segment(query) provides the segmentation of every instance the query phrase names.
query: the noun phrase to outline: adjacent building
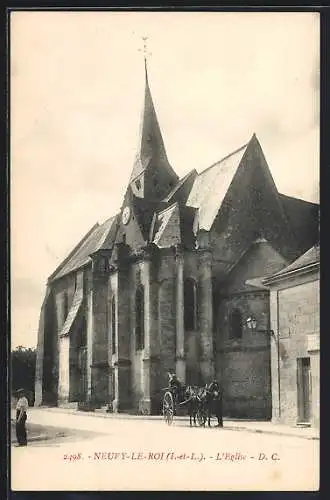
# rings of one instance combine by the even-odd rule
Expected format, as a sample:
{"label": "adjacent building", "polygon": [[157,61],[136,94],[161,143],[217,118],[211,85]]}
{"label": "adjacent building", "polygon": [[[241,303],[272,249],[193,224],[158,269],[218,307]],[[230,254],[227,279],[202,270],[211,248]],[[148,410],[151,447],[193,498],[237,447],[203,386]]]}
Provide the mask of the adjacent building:
{"label": "adjacent building", "polygon": [[274,421],[290,425],[298,424],[319,427],[320,367],[320,328],[319,324],[320,310],[319,292],[320,262],[319,246],[318,243],[290,265],[264,281],[270,288],[271,323],[274,334],[271,350],[273,417]]}
{"label": "adjacent building", "polygon": [[152,98],[146,71],[144,105],[137,153],[120,210],[106,221],[93,227],[49,278],[40,317],[36,377],[36,404],[61,405],[88,400],[97,407],[111,403],[115,411],[158,413],[161,407],[162,390],[167,384],[167,371],[174,370],[181,381],[190,384],[203,384],[215,377],[223,384],[225,415],[269,419],[272,415],[271,363],[271,338],[261,332],[253,332],[246,327],[246,318],[253,313],[263,328],[270,327],[269,290],[262,283],[262,279],[283,269],[316,243],[318,227],[318,205],[284,195],[278,192],[259,142],[255,134],[243,145],[200,173],[193,169],[180,179],[168,159]]}

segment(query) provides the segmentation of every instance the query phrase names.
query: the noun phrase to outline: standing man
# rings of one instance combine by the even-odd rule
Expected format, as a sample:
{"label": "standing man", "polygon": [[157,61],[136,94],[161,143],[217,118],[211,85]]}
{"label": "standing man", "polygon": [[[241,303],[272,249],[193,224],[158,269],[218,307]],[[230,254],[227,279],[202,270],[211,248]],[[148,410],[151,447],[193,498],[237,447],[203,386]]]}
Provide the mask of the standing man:
{"label": "standing man", "polygon": [[208,395],[208,424],[210,427],[210,418],[213,413],[216,416],[218,421],[217,427],[223,428],[223,391],[218,382],[214,379],[208,387],[207,389]]}
{"label": "standing man", "polygon": [[18,399],[16,409],[16,433],[18,446],[27,446],[27,440],[26,425],[28,405],[28,401],[26,397],[25,398],[25,393],[24,389],[20,389],[17,391]]}

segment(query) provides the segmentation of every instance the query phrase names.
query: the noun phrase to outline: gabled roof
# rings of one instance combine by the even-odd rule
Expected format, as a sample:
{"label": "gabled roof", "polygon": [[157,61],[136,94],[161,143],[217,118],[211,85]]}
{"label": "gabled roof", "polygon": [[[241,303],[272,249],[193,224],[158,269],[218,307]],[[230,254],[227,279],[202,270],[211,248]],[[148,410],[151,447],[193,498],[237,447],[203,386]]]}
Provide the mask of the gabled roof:
{"label": "gabled roof", "polygon": [[301,256],[288,266],[283,269],[279,272],[271,276],[270,279],[287,274],[288,272],[297,271],[299,270],[320,262],[320,254],[319,243],[311,248]]}
{"label": "gabled roof", "polygon": [[214,220],[220,208],[239,165],[243,157],[248,145],[246,144],[200,173],[195,180],[187,201],[187,206],[198,208],[199,212],[199,229],[210,230]]}
{"label": "gabled roof", "polygon": [[115,236],[118,218],[118,215],[110,218],[101,225],[97,224],[93,227],[75,248],[51,276],[50,276],[49,281],[54,281],[88,264],[90,260],[90,255],[100,250],[111,250]]}
{"label": "gabled roof", "polygon": [[181,243],[180,215],[178,202],[174,204],[168,208],[156,214],[153,223],[152,230],[151,241],[155,244],[160,248],[164,248],[173,246]]}
{"label": "gabled roof", "polygon": [[266,285],[270,285],[275,282],[283,280],[290,277],[292,275],[298,275],[306,272],[313,271],[317,270],[319,268],[320,258],[320,254],[319,243],[315,245],[293,262],[291,264],[275,274],[266,278],[263,282]]}
{"label": "gabled roof", "polygon": [[178,201],[161,210],[157,211],[154,215],[150,233],[150,241],[155,244],[160,248],[168,248],[179,244],[187,249],[191,249],[195,248],[195,236],[193,232],[193,223],[196,211],[196,209],[182,205]]}
{"label": "gabled roof", "polygon": [[[165,202],[177,201],[186,202],[185,198],[189,196],[189,191],[191,190],[193,182],[198,175],[197,171],[194,169],[191,171],[178,181],[178,182],[170,192],[163,200]],[[188,191],[185,197],[185,193],[180,193],[183,191]]]}
{"label": "gabled roof", "polygon": [[282,269],[287,265],[288,261],[284,259],[271,243],[261,236],[257,238],[244,250],[239,258],[229,271],[226,280],[223,284],[223,289],[228,293],[234,293],[246,291],[252,291],[256,289],[266,289],[263,283],[264,278]]}
{"label": "gabled roof", "polygon": [[301,253],[311,248],[317,240],[318,236],[319,205],[315,203],[310,202],[279,193],[280,200],[283,206],[291,227],[299,244],[299,248],[301,249]]}
{"label": "gabled roof", "polygon": [[138,198],[131,192],[131,201],[136,219],[141,231],[143,237],[145,241],[148,241],[150,232],[150,230],[154,215],[157,210],[166,209],[169,205],[169,203],[162,202],[152,201],[142,198]]}

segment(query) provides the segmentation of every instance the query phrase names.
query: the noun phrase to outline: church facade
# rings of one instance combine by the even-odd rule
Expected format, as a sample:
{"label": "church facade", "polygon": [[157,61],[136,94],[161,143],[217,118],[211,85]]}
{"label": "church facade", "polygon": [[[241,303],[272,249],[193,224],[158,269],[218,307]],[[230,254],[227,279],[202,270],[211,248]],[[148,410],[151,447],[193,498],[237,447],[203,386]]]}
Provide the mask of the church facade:
{"label": "church facade", "polygon": [[[193,170],[180,179],[169,163],[151,94],[146,70],[144,103],[138,150],[120,211],[102,224],[96,224],[78,244],[49,278],[39,321],[36,375],[36,405],[63,405],[87,401],[97,407],[111,404],[114,411],[156,414],[161,411],[162,390],[167,384],[167,371],[175,371],[183,383],[200,385],[217,378],[224,388],[224,416],[271,419],[272,409],[271,358],[270,336],[265,334],[270,324],[269,291],[263,284],[263,279],[286,267],[315,243],[318,231],[318,205],[280,194],[275,185],[260,144],[255,134],[244,145],[200,173]],[[260,330],[253,332],[246,326],[246,319],[252,315],[257,318]]]}

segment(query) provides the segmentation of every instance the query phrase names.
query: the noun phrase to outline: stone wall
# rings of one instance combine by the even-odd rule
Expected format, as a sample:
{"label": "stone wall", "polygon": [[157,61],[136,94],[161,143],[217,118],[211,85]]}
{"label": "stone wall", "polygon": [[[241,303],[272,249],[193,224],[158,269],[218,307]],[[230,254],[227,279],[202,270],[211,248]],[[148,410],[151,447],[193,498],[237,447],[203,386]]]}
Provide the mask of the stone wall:
{"label": "stone wall", "polygon": [[311,346],[309,340],[314,337],[319,340],[319,280],[316,273],[294,278],[289,281],[285,281],[272,288],[271,295],[271,312],[272,328],[279,333],[279,357],[276,345],[272,350],[272,365],[274,420],[279,420],[283,423],[291,425],[296,424],[299,419],[298,408],[297,358],[310,358],[311,374],[311,424],[317,426],[319,421],[319,392],[320,388],[319,375],[319,345]]}
{"label": "stone wall", "polygon": [[70,339],[68,335],[59,339],[59,374],[58,393],[58,397],[59,403],[66,403],[69,401],[70,391],[70,373],[69,369],[70,363]]}
{"label": "stone wall", "polygon": [[[217,378],[221,381],[224,392],[224,414],[230,417],[271,419],[271,382],[270,359],[270,336],[267,332],[269,315],[269,300],[267,292],[249,292],[242,294],[236,294],[222,299],[218,311],[218,332],[215,339],[216,347],[216,370]],[[243,325],[241,339],[231,339],[229,332],[229,324],[230,312],[235,309],[239,309],[242,313]],[[257,331],[250,330],[244,322],[251,314],[256,318],[258,325]]]}
{"label": "stone wall", "polygon": [[[69,369],[70,361],[70,343],[66,341],[61,342],[59,336],[71,306],[75,292],[76,278],[74,273],[64,277],[52,284],[52,304],[48,307],[47,319],[51,336],[47,341],[49,354],[49,361],[51,365],[52,377],[52,387],[51,392],[55,401],[59,403],[68,401],[70,396],[69,381],[70,373]],[[67,363],[66,367],[63,366],[63,362]],[[63,351],[61,355],[61,347]],[[66,380],[66,375],[69,378]]]}
{"label": "stone wall", "polygon": [[[130,275],[130,296],[129,315],[131,319],[130,328],[130,357],[132,364],[131,376],[132,392],[132,405],[136,412],[143,413],[158,413],[161,398],[159,393],[162,376],[160,351],[161,335],[159,324],[159,302],[158,261],[156,256],[152,257],[145,256],[144,260],[135,263],[131,266]],[[136,293],[139,287],[143,287],[144,299],[144,346],[140,349],[137,348],[136,326],[137,322],[136,299]]]}
{"label": "stone wall", "polygon": [[131,408],[132,403],[131,384],[131,369],[132,369],[130,356],[131,320],[131,316],[130,312],[132,288],[131,287],[129,269],[123,266],[110,277],[111,289],[111,293],[115,296],[116,302],[116,314],[117,318],[116,325],[116,352],[112,354],[112,361],[111,365],[113,372],[115,391],[115,398],[113,402],[114,411],[126,411]]}
{"label": "stone wall", "polygon": [[47,287],[47,291],[40,317],[38,336],[37,356],[36,377],[36,395],[35,404],[39,405],[43,404],[52,405],[57,405],[58,381],[58,339],[56,325],[55,304],[53,292],[51,287]]}
{"label": "stone wall", "polygon": [[158,276],[159,289],[158,294],[158,332],[159,342],[160,368],[157,399],[160,408],[163,394],[160,389],[167,387],[168,383],[168,379],[167,372],[176,370],[176,280],[176,263],[173,254],[164,254],[162,258]]}
{"label": "stone wall", "polygon": [[93,281],[93,305],[92,309],[93,319],[93,342],[91,382],[92,384],[92,400],[95,405],[108,404],[109,382],[108,349],[109,347],[109,311],[108,288],[108,276],[98,276],[94,274]]}
{"label": "stone wall", "polygon": [[142,350],[137,350],[136,341],[136,310],[135,306],[136,292],[138,286],[144,284],[143,267],[142,263],[137,263],[132,266],[130,274],[131,291],[130,296],[130,315],[131,319],[130,334],[130,356],[132,363],[131,375],[132,393],[132,405],[136,412],[139,408],[139,403],[143,398],[143,354]]}
{"label": "stone wall", "polygon": [[[228,416],[237,417],[263,418],[267,419],[271,418],[271,364],[270,351],[271,347],[269,297],[269,292],[261,287],[262,277],[280,270],[287,262],[267,241],[261,240],[250,245],[243,256],[222,284],[220,282],[220,302],[214,311],[216,328],[215,342],[216,346],[216,365],[217,377],[222,379],[225,393],[224,400],[224,408]],[[230,339],[229,330],[230,313],[237,308],[241,313],[243,325],[242,339]],[[254,316],[257,321],[256,332],[247,328],[246,321],[249,316]]]}
{"label": "stone wall", "polygon": [[202,303],[203,297],[201,284],[203,279],[202,269],[200,267],[200,254],[196,251],[186,251],[184,254],[184,280],[191,278],[195,281],[197,288],[197,319],[196,330],[192,331],[185,330],[184,334],[185,342],[186,372],[186,380],[187,384],[196,385],[201,385],[203,382],[202,372],[200,363],[202,354],[201,335],[201,328],[203,325]]}

